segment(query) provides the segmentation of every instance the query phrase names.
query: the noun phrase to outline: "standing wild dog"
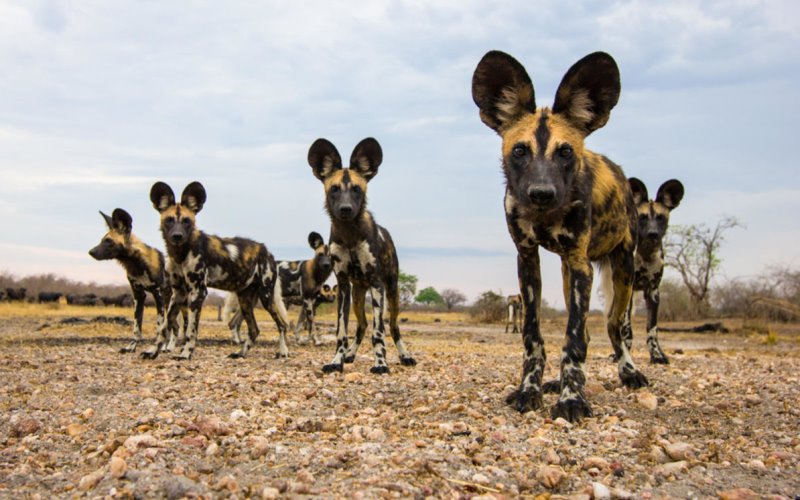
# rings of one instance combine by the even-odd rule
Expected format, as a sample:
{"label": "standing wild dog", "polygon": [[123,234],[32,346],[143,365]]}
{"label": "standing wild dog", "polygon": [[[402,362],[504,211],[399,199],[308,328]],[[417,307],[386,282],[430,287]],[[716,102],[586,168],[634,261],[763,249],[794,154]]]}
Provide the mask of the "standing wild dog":
{"label": "standing wild dog", "polygon": [[[374,138],[365,138],[352,151],[349,168],[343,168],[341,157],[333,144],[325,139],[317,139],[309,148],[308,161],[314,174],[323,184],[325,192],[325,207],[331,219],[330,250],[338,286],[337,317],[337,343],[335,355],[331,363],[323,366],[323,372],[343,371],[343,363],[353,362],[367,327],[365,308],[366,291],[370,291],[373,309],[373,328],[372,341],[375,359],[371,372],[379,374],[388,373],[384,335],[384,311],[388,305],[390,333],[398,350],[401,364],[411,366],[417,363],[407,350],[401,338],[397,320],[399,309],[398,279],[399,269],[397,254],[389,232],[377,224],[366,206],[367,183],[375,176],[382,161],[382,149]],[[348,348],[347,329],[352,285],[353,304],[358,324],[354,341]]]}
{"label": "standing wild dog", "polygon": [[560,366],[560,380],[550,383],[546,389],[561,392],[551,416],[576,420],[593,413],[584,393],[584,367],[589,339],[586,324],[593,276],[592,261],[598,261],[613,274],[613,299],[608,315],[608,331],[614,350],[619,356],[619,376],[626,387],[637,388],[647,385],[647,378],[636,369],[623,339],[631,333],[626,313],[632,292],[636,235],[636,216],[629,185],[621,169],[605,157],[584,148],[584,138],[606,123],[619,97],[620,83],[617,65],[610,55],[598,52],[586,56],[571,67],[560,83],[552,109],[536,107],[532,82],[522,65],[510,55],[493,50],[484,56],[475,70],[472,82],[473,100],[479,108],[481,120],[502,137],[502,164],[506,182],[504,203],[507,225],[518,252],[518,274],[524,303],[523,342],[525,349],[522,378],[519,387],[506,400],[521,412],[540,408],[542,404],[542,380],[545,363],[544,342],[540,332],[541,282],[539,252],[540,246],[561,256],[564,294],[569,316]]}
{"label": "standing wild dog", "polygon": [[520,332],[522,321],[522,298],[520,294],[508,296],[506,300],[507,306],[507,319],[505,329],[505,333],[508,333],[509,324],[513,325],[512,333],[516,333]]}
{"label": "standing wild dog", "polygon": [[165,272],[165,259],[160,251],[141,242],[132,232],[132,218],[129,213],[117,207],[110,216],[100,212],[106,223],[109,230],[103,237],[100,243],[88,252],[95,260],[117,260],[125,269],[132,292],[134,304],[134,320],[133,331],[134,339],[125,347],[120,350],[121,353],[134,352],[138,344],[142,339],[142,319],[147,291],[153,296],[157,312],[157,331],[162,331],[165,325],[164,309],[171,296],[171,290]]}
{"label": "standing wild dog", "polygon": [[[305,322],[310,339],[314,341],[315,345],[319,345],[314,328],[314,315],[317,307],[324,299],[318,302],[324,284],[332,272],[332,261],[329,247],[325,243],[324,239],[318,232],[311,232],[308,236],[308,242],[314,253],[314,257],[308,260],[290,261],[277,261],[277,267],[282,289],[282,297],[286,306],[294,305],[301,306],[300,316],[294,330],[294,336],[297,341],[299,332]],[[238,344],[238,334],[242,319],[241,313],[237,312],[229,323],[234,339]],[[226,308],[231,309],[235,307],[233,303],[227,304],[226,300]]]}
{"label": "standing wild dog", "polygon": [[[635,257],[635,270],[634,291],[643,291],[647,312],[647,343],[649,350],[651,363],[669,364],[669,360],[658,343],[658,309],[660,300],[659,289],[664,267],[663,239],[666,233],[671,211],[679,205],[684,195],[684,188],[681,182],[674,179],[666,181],[659,187],[655,200],[650,200],[644,182],[632,177],[629,181],[638,215],[638,240]],[[625,339],[628,349],[631,348],[632,336]],[[633,300],[631,300],[628,315],[632,312]]]}
{"label": "standing wild dog", "polygon": [[[167,321],[172,325],[182,304],[188,304],[189,310],[188,332],[182,335],[183,349],[176,359],[190,359],[196,346],[201,308],[209,287],[236,292],[240,301],[244,318],[248,326],[248,334],[241,346],[240,352],[230,354],[232,358],[244,357],[254,344],[259,332],[253,312],[254,300],[259,299],[275,321],[280,335],[278,357],[288,357],[285,335],[288,322],[285,308],[281,299],[281,289],[274,258],[263,244],[244,238],[223,238],[207,234],[196,228],[195,215],[201,210],[206,200],[205,188],[198,182],[191,182],[183,191],[180,203],[176,204],[175,196],[171,188],[163,182],[157,182],[151,187],[150,198],[154,207],[161,215],[161,230],[166,245],[168,257],[167,269],[173,293],[167,313]],[[165,343],[164,329],[160,329],[155,345],[142,355],[147,358],[156,358]]]}

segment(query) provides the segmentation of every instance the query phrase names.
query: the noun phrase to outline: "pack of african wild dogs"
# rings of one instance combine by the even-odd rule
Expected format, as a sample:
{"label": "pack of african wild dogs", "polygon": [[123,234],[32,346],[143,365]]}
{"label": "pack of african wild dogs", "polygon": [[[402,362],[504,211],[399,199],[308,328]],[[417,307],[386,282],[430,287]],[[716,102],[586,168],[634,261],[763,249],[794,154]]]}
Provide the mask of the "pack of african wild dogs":
{"label": "pack of african wild dogs", "polygon": [[[620,74],[614,58],[600,51],[587,55],[569,68],[558,87],[552,107],[537,107],[532,81],[522,64],[505,52],[488,51],[479,62],[472,77],[472,96],[482,122],[501,136],[502,173],[505,177],[505,221],[516,248],[520,294],[509,296],[506,332],[521,333],[524,348],[521,381],[506,401],[520,412],[541,409],[546,391],[559,394],[550,415],[574,421],[593,414],[584,392],[588,341],[587,318],[595,266],[605,299],[607,327],[622,384],[634,390],[648,385],[648,379],[636,366],[631,356],[633,336],[631,318],[634,291],[642,290],[647,308],[647,342],[651,363],[669,363],[658,341],[659,286],[664,265],[662,244],[671,211],[680,204],[685,190],[679,180],[666,180],[651,199],[643,182],[627,175],[607,157],[584,148],[584,138],[607,123],[621,93]],[[238,348],[230,358],[246,357],[260,334],[253,310],[260,301],[279,331],[277,358],[287,358],[288,305],[301,306],[294,337],[305,325],[309,338],[318,344],[314,318],[318,304],[335,301],[337,313],[335,353],[329,363],[320,365],[323,372],[342,372],[344,364],[353,362],[368,327],[365,303],[369,291],[372,314],[371,340],[374,358],[372,374],[390,373],[385,339],[387,328],[397,349],[400,365],[415,366],[417,361],[404,344],[399,330],[398,255],[390,233],[366,207],[368,185],[384,162],[380,142],[369,137],[356,144],[346,165],[333,143],[321,138],[310,145],[307,158],[312,173],[322,184],[325,207],[331,222],[328,240],[313,230],[307,238],[313,256],[302,261],[278,261],[262,242],[244,238],[212,235],[203,231],[199,215],[207,201],[206,189],[200,182],[190,182],[178,197],[169,185],[156,181],[148,195],[159,218],[166,254],[136,238],[131,215],[119,207],[103,217],[109,230],[89,253],[97,260],[116,259],[124,267],[132,290],[135,320],[133,338],[121,352],[134,352],[143,341],[142,322],[145,294],[151,293],[157,310],[155,341],[140,353],[147,360],[169,351],[176,359],[190,360],[197,345],[200,312],[209,287],[230,292],[225,307],[232,317],[229,324]],[[543,378],[546,356],[540,328],[541,286],[540,247],[560,256],[564,295],[568,317],[558,379],[545,382]],[[354,338],[347,336],[351,303],[357,322]],[[332,288],[324,283],[332,273],[338,283]]]}

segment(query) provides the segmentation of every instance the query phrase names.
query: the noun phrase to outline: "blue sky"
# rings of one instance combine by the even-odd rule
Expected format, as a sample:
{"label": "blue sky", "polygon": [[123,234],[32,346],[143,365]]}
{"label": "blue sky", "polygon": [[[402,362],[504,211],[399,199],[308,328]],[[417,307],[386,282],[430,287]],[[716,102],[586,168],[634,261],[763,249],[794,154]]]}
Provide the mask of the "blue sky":
{"label": "blue sky", "polygon": [[[571,64],[589,52],[604,50],[615,56],[622,74],[622,94],[607,126],[587,138],[588,146],[620,163],[628,175],[643,179],[653,194],[663,180],[678,177],[687,189],[683,204],[673,213],[672,224],[714,223],[724,215],[737,216],[747,227],[729,232],[722,251],[724,277],[755,276],[769,264],[799,264],[800,192],[794,148],[800,104],[800,4],[789,1],[496,2],[461,0],[457,1],[282,2],[196,2],[84,1],[0,2],[0,269],[19,275],[54,272],[74,279],[124,283],[124,272],[113,263],[96,263],[86,253],[101,237],[105,226],[96,211],[124,207],[134,217],[134,231],[145,241],[162,248],[157,216],[147,197],[152,183],[164,179],[179,193],[190,180],[202,181],[209,198],[198,219],[201,229],[225,236],[241,235],[265,242],[278,258],[303,258],[311,253],[304,247],[308,231],[328,232],[322,188],[305,162],[308,147],[317,137],[329,138],[346,158],[359,140],[372,135],[384,146],[384,163],[369,188],[369,205],[378,221],[389,229],[397,245],[402,269],[419,276],[420,285],[460,289],[472,299],[487,288],[512,294],[516,287],[515,253],[504,223],[498,137],[481,123],[470,94],[471,73],[486,50],[501,49],[517,57],[532,76],[539,105],[550,105],[558,82]],[[543,258],[544,297],[552,304],[561,305],[559,260],[549,254]]]}

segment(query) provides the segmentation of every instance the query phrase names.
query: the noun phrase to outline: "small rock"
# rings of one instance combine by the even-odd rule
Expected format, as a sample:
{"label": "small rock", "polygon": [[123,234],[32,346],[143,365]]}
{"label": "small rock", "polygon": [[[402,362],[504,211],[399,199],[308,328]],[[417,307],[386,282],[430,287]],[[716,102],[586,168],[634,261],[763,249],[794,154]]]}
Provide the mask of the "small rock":
{"label": "small rock", "polygon": [[672,475],[676,475],[681,472],[688,470],[688,463],[685,461],[675,461],[677,462],[672,462],[661,465],[655,468],[655,473],[662,476],[667,477]]}
{"label": "small rock", "polygon": [[109,465],[111,476],[118,479],[124,477],[127,471],[127,464],[124,458],[117,456],[112,456],[110,460]]}
{"label": "small rock", "polygon": [[216,442],[212,441],[207,447],[205,451],[205,455],[211,457],[209,456],[214,456],[218,454],[219,450],[219,446]]}
{"label": "small rock", "polygon": [[744,397],[745,402],[749,406],[754,406],[762,403],[762,398],[759,396],[755,394],[749,394]]}
{"label": "small rock", "polygon": [[549,466],[541,466],[537,472],[536,479],[544,486],[549,489],[553,489],[566,477],[566,473],[559,467]]}
{"label": "small rock", "polygon": [[194,422],[194,425],[200,433],[209,438],[229,434],[229,430],[225,424],[217,417],[212,415],[212,416],[203,415],[197,417]]}
{"label": "small rock", "polygon": [[554,465],[558,465],[562,462],[559,456],[553,448],[548,448],[545,452],[545,459],[548,464]]}
{"label": "small rock", "polygon": [[471,478],[472,482],[483,485],[489,484],[489,478],[483,474],[479,473],[475,473]]}
{"label": "small rock", "polygon": [[258,458],[267,454],[269,450],[269,440],[262,436],[251,436],[248,440],[250,448],[250,457],[254,459]]}
{"label": "small rock", "polygon": [[593,482],[592,485],[592,495],[595,500],[610,500],[611,496],[611,493],[608,487],[603,484],[599,482]]}
{"label": "small rock", "polygon": [[757,500],[761,498],[758,494],[751,490],[747,488],[738,488],[734,489],[718,492],[719,500]]}
{"label": "small rock", "polygon": [[206,447],[207,440],[204,436],[201,435],[197,436],[186,436],[181,439],[180,443],[184,445],[190,446],[203,449]]}
{"label": "small rock", "polygon": [[85,432],[85,427],[78,423],[72,423],[67,426],[66,430],[67,434],[71,437],[75,437]]}
{"label": "small rock", "polygon": [[247,417],[247,413],[243,410],[241,409],[237,409],[230,413],[229,421],[234,422],[242,418],[243,418]]}
{"label": "small rock", "polygon": [[230,492],[235,492],[239,490],[239,485],[237,481],[234,476],[230,475],[226,475],[219,480],[212,488],[216,491],[226,490]]}
{"label": "small rock", "polygon": [[642,391],[637,394],[637,402],[642,406],[650,410],[656,410],[658,406],[658,399],[655,395],[648,391]]}
{"label": "small rock", "polygon": [[297,472],[296,479],[298,482],[306,484],[312,484],[315,482],[315,478],[312,473],[305,469],[301,469],[301,470]]}
{"label": "small rock", "polygon": [[264,500],[271,500],[279,498],[281,492],[276,488],[269,486],[262,488],[261,497]]}
{"label": "small rock", "polygon": [[[335,396],[335,394],[331,391],[328,389],[323,388],[320,392],[322,395],[330,399],[333,399]],[[265,490],[267,489],[266,487]]]}
{"label": "small rock", "polygon": [[665,451],[668,456],[672,459],[676,461],[681,460],[687,460],[693,457],[693,449],[691,445],[687,443],[679,442],[675,443],[670,443],[665,446]]}
{"label": "small rock", "polygon": [[653,444],[650,451],[650,458],[655,462],[659,464],[664,464],[670,462],[670,458],[662,448]]}
{"label": "small rock", "polygon": [[34,433],[39,431],[42,427],[40,422],[32,418],[28,418],[19,421],[13,424],[11,431],[11,437],[23,437]]}
{"label": "small rock", "polygon": [[88,491],[96,487],[98,483],[102,480],[104,474],[102,468],[82,477],[79,482],[78,489],[82,491]]}
{"label": "small rock", "polygon": [[368,441],[376,441],[380,442],[385,440],[385,434],[383,430],[379,428],[375,428],[368,431],[365,436]]}
{"label": "small rock", "polygon": [[179,425],[173,425],[170,429],[170,435],[174,437],[182,436],[186,433],[186,429],[183,427]]}
{"label": "small rock", "polygon": [[185,497],[194,496],[199,496],[201,487],[198,483],[184,476],[174,476],[163,481],[161,487],[165,496],[170,500],[177,500]]}
{"label": "small rock", "polygon": [[362,373],[356,372],[350,372],[345,375],[344,378],[345,381],[350,383],[351,382],[356,382],[362,379],[363,377]]}
{"label": "small rock", "polygon": [[162,446],[160,442],[153,436],[149,434],[139,434],[141,435],[132,436],[126,439],[123,445],[126,448],[131,451],[135,451],[137,448],[158,447]]}
{"label": "small rock", "polygon": [[584,470],[592,468],[596,468],[600,470],[606,470],[609,466],[609,462],[603,458],[595,456],[591,456],[586,459],[583,465]]}
{"label": "small rock", "polygon": [[755,459],[748,462],[747,465],[748,468],[761,471],[765,471],[767,470],[766,466],[763,461],[756,459]]}
{"label": "small rock", "polygon": [[634,498],[633,493],[623,490],[619,488],[612,488],[610,492],[612,498],[620,500],[628,500]]}
{"label": "small rock", "polygon": [[81,417],[86,420],[92,418],[95,412],[92,408],[88,408],[81,413]]}

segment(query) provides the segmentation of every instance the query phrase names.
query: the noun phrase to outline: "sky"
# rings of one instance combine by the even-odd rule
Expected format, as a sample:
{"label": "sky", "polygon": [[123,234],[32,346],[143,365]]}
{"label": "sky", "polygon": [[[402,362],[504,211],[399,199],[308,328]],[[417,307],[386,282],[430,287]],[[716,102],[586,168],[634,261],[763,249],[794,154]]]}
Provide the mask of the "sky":
{"label": "sky", "polygon": [[[517,293],[516,255],[505,225],[499,137],[481,122],[471,96],[471,76],[482,55],[493,48],[510,53],[525,66],[533,81],[539,106],[550,106],[560,78],[576,60],[599,49],[612,54],[621,69],[622,93],[607,125],[587,138],[587,146],[621,164],[627,175],[643,179],[653,196],[661,182],[677,177],[687,189],[683,203],[672,213],[671,224],[714,224],[727,214],[738,218],[744,227],[730,230],[722,247],[720,279],[756,277],[769,265],[800,265],[800,186],[795,148],[800,99],[800,3],[792,1],[483,1],[479,0],[332,2],[266,2],[0,1],[0,270],[19,276],[51,272],[82,281],[125,283],[124,271],[113,262],[96,262],[87,255],[106,228],[98,212],[122,207],[133,215],[134,232],[147,243],[164,248],[148,193],[154,181],[166,181],[178,195],[190,181],[202,181],[209,197],[197,220],[202,230],[223,236],[245,236],[265,243],[279,260],[310,257],[306,242],[310,230],[327,235],[330,221],[323,209],[323,189],[306,162],[308,147],[320,136],[332,141],[345,159],[362,137],[375,137],[383,147],[384,161],[368,189],[369,206],[378,222],[392,232],[403,271],[419,276],[419,285],[460,289],[471,301],[484,291]],[[559,257],[542,251],[543,298],[563,308]]]}

